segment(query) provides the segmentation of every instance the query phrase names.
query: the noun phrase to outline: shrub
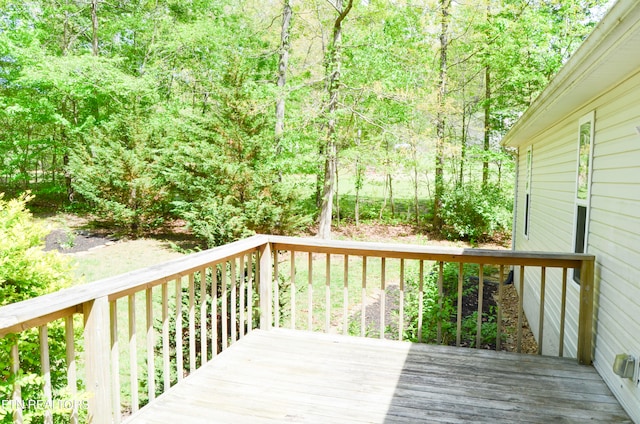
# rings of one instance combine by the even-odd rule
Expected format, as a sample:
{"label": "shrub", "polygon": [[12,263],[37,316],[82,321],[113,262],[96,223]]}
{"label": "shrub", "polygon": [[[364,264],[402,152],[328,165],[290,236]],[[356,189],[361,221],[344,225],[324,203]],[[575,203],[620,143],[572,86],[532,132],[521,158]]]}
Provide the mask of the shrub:
{"label": "shrub", "polygon": [[[70,262],[56,252],[44,252],[42,240],[47,232],[45,227],[34,220],[24,205],[34,197],[28,194],[22,195],[16,199],[5,200],[0,193],[0,306],[24,300],[63,288],[71,284],[71,271]],[[16,335],[9,335],[0,339],[0,399],[10,399],[14,382],[20,385],[23,399],[42,400],[42,390],[41,363],[37,329],[31,329]],[[63,324],[59,321],[48,324],[52,387],[58,399],[66,397],[63,392],[66,385],[66,375],[64,367],[66,349]],[[21,369],[17,377],[10,374],[10,350],[15,343],[19,343]],[[24,423],[34,423],[43,422],[43,410],[28,409],[24,411]],[[11,412],[0,407],[0,423],[12,423]],[[61,422],[56,414],[54,410],[55,422]]]}
{"label": "shrub", "polygon": [[440,211],[442,222],[441,233],[449,239],[467,239],[473,241],[478,241],[495,236],[499,233],[509,233],[512,219],[512,210],[513,206],[511,196],[505,193],[498,186],[488,186],[483,189],[478,189],[471,186],[457,187],[445,193],[442,199],[442,207]]}
{"label": "shrub", "polygon": [[[444,265],[443,274],[443,295],[439,296],[437,284],[439,271],[437,262],[424,277],[423,290],[423,302],[422,343],[437,343],[437,324],[441,323],[441,344],[454,344],[457,336],[457,305],[459,264],[449,262]],[[405,303],[407,323],[407,328],[404,338],[415,342],[419,341],[418,333],[419,283],[419,276],[410,276],[406,280],[407,293]],[[496,311],[492,308],[483,314],[483,322],[481,328],[482,345],[495,344],[497,333]],[[461,334],[461,340],[463,344],[473,347],[476,343],[477,321],[477,310],[467,315],[462,317]],[[478,275],[478,265],[465,264],[463,268],[463,296],[477,296],[477,287],[476,283],[469,284],[470,276]]]}
{"label": "shrub", "polygon": [[158,159],[154,148],[152,128],[140,125],[137,117],[126,115],[114,117],[110,122],[102,123],[94,129],[87,143],[77,143],[71,155],[69,168],[73,178],[73,188],[81,197],[92,205],[92,211],[101,219],[135,233],[143,229],[160,225],[168,209],[168,192],[158,181]]}

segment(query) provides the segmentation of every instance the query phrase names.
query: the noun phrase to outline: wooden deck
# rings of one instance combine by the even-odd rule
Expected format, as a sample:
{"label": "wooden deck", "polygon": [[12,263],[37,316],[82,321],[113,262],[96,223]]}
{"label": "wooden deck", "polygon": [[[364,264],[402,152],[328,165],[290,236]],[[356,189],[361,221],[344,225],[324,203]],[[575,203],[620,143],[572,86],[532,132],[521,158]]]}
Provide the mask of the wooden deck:
{"label": "wooden deck", "polygon": [[331,423],[505,422],[557,423],[564,422],[631,422],[593,367],[578,365],[574,359],[567,359],[359,338],[286,330],[256,331],[251,333],[129,419],[129,424],[176,423],[282,423],[286,422]]}

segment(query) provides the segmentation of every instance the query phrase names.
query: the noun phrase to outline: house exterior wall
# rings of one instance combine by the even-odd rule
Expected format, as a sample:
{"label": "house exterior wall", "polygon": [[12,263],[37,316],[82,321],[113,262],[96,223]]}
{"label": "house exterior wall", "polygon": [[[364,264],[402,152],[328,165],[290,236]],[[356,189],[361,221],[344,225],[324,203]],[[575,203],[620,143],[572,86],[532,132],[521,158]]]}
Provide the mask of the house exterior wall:
{"label": "house exterior wall", "polygon": [[[612,366],[616,354],[625,353],[640,357],[640,133],[640,83],[639,71],[534,138],[519,148],[519,161],[516,223],[514,227],[516,250],[573,251],[575,197],[577,172],[578,120],[591,111],[595,111],[595,132],[587,252],[596,255],[595,278],[594,338],[595,350],[594,365],[636,423],[640,421],[640,391],[637,365],[635,380],[623,379],[613,373]],[[561,272],[548,272],[547,281],[543,354],[558,354],[558,345],[561,287]],[[570,271],[567,286],[568,297],[565,333],[565,355],[576,356],[576,347],[579,286],[574,282]],[[540,270],[530,269],[525,273],[524,302],[527,317],[537,339]],[[531,203],[529,237],[524,236],[525,203],[526,151],[532,145]]]}

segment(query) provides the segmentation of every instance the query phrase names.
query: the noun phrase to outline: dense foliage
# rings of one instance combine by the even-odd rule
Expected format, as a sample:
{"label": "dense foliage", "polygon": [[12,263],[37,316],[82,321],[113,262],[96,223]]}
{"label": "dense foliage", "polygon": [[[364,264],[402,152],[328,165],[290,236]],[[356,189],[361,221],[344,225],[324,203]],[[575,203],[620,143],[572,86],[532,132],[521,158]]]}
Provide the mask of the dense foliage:
{"label": "dense foliage", "polygon": [[[514,162],[498,145],[498,140],[546,84],[592,27],[605,0],[538,1],[512,0],[391,2],[379,1],[240,1],[204,0],[190,3],[170,0],[70,1],[0,1],[0,185],[11,194],[32,188],[41,204],[63,199],[74,207],[82,206],[127,232],[140,233],[169,219],[183,218],[208,245],[216,245],[256,231],[286,233],[326,215],[359,221],[360,204],[376,180],[385,182],[371,216],[390,215],[450,236],[477,239],[508,228],[502,217],[508,214]],[[400,216],[394,207],[397,200],[409,202]],[[354,207],[340,211],[341,200],[354,201]]]}
{"label": "dense foliage", "polygon": [[[34,297],[68,286],[71,282],[70,261],[56,252],[43,252],[43,239],[47,229],[34,220],[24,204],[32,197],[24,195],[16,199],[6,200],[0,194],[0,306]],[[0,399],[10,399],[14,382],[18,382],[21,387],[23,399],[42,400],[42,388],[43,382],[37,328],[21,332],[19,336],[12,335],[0,339]],[[58,321],[48,325],[50,346],[49,353],[52,366],[51,377],[52,388],[60,395],[60,399],[68,399],[67,395],[58,391],[66,386],[66,374],[56,365],[64,362],[66,350],[63,323]],[[10,376],[10,347],[17,342],[19,337],[21,372],[16,376]],[[25,411],[24,423],[43,422],[43,409],[30,408]],[[12,423],[11,408],[2,407],[0,411],[0,422]]]}
{"label": "dense foliage", "polygon": [[[449,345],[457,344],[457,322],[459,271],[459,263],[447,263],[443,265],[442,294],[438,290],[439,264],[435,263],[426,275],[422,283],[422,305],[420,305],[420,282],[418,276],[408,276],[406,284],[409,289],[406,301],[407,327],[403,336],[408,340],[415,342],[438,343]],[[483,340],[477,341],[477,303],[471,314],[461,305],[461,324],[460,341],[462,346],[476,347],[479,342],[481,346],[495,345],[497,336],[496,312],[492,308],[483,311],[483,316],[480,335]],[[478,266],[473,264],[465,264],[463,268],[462,305],[470,299],[478,299],[478,285],[477,278],[479,271]],[[422,311],[422,323],[421,328],[419,322],[420,307]],[[484,269],[486,275],[490,269]]]}

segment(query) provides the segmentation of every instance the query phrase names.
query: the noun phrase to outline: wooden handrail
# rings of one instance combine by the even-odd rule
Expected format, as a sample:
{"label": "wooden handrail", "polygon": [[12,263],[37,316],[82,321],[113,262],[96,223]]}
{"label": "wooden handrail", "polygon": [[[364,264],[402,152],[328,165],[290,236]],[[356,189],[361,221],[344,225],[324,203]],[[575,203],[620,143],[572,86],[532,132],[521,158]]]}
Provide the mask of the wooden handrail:
{"label": "wooden handrail", "polygon": [[154,286],[201,269],[204,265],[218,263],[247,252],[255,251],[268,242],[268,236],[257,235],[252,237],[149,267],[124,274],[69,288],[45,295],[8,305],[0,308],[0,337],[27,329],[68,315],[74,312],[82,312],[82,305],[86,302],[106,296],[111,301]]}
{"label": "wooden handrail", "polygon": [[[162,338],[168,335],[168,284],[175,285],[175,299],[180,299],[183,279],[189,283],[189,340],[192,345],[189,370],[195,369],[195,316],[205,319],[211,316],[211,335],[222,342],[222,349],[252,327],[251,312],[259,308],[259,326],[268,329],[279,324],[278,291],[278,258],[291,261],[286,272],[292,280],[290,290],[295,292],[295,254],[301,252],[308,254],[308,290],[312,290],[312,265],[314,254],[326,254],[325,275],[325,331],[329,331],[330,285],[331,255],[342,255],[344,260],[343,315],[347,314],[347,296],[349,257],[362,257],[362,297],[366,296],[366,276],[367,258],[381,258],[381,291],[386,289],[386,258],[400,259],[400,306],[404,301],[404,260],[420,260],[420,291],[422,296],[423,261],[439,262],[438,291],[442,292],[443,262],[460,263],[459,289],[461,293],[463,264],[499,265],[501,278],[506,266],[521,266],[520,278],[524,278],[524,267],[563,268],[565,286],[567,269],[581,268],[580,304],[578,327],[577,359],[582,364],[592,363],[594,270],[595,256],[587,254],[476,249],[346,241],[257,235],[246,239],[150,267],[13,304],[0,308],[0,338],[64,318],[71,324],[73,314],[83,314],[85,319],[84,336],[86,379],[86,387],[95,397],[89,401],[89,417],[98,423],[119,422],[119,382],[108,374],[113,366],[118,370],[118,352],[116,307],[119,299],[128,298],[130,343],[133,347],[130,362],[135,362],[135,293],[146,292],[147,331],[153,332],[153,287],[162,285]],[[162,339],[164,386],[169,386],[169,345]],[[175,345],[178,380],[182,378],[182,338],[178,337]],[[208,311],[203,299],[208,296],[214,305],[220,300],[221,334],[218,333],[216,309]],[[147,363],[153,363],[154,338],[147,338]],[[194,277],[200,280],[200,301],[194,305]],[[177,325],[182,326],[180,301],[176,300],[175,315]],[[200,366],[207,359],[207,342],[200,346]],[[384,318],[381,309],[380,337],[384,336]],[[138,404],[137,387],[131,401],[136,409]],[[364,301],[362,305],[361,332],[364,335]],[[484,276],[480,271],[478,288],[481,294]],[[207,328],[200,328],[200,338],[207,337]],[[478,310],[478,338],[481,324],[481,309]],[[67,336],[67,343],[73,345],[72,330]],[[309,310],[313,299],[313,292],[308,291]],[[213,293],[204,292],[208,283],[213,286]],[[295,310],[291,308],[291,323],[294,328]],[[236,317],[236,304],[239,299],[241,309]],[[564,330],[560,327],[561,353]],[[542,271],[541,286],[544,287],[545,271]],[[130,379],[137,381],[134,368]],[[291,298],[293,307],[296,299],[293,292]],[[310,310],[308,320],[310,328],[312,314]],[[243,261],[246,254],[250,257],[248,263]],[[154,369],[151,364],[147,372],[151,374]],[[154,392],[154,385],[149,384],[150,392]],[[221,298],[216,299],[218,286]],[[399,322],[399,335],[403,329]],[[288,255],[278,254],[288,250]],[[384,292],[380,301],[385,302]],[[253,288],[251,278],[255,277]]]}
{"label": "wooden handrail", "polygon": [[[273,251],[290,251],[332,255],[359,256],[365,258],[383,258],[410,259],[424,261],[467,263],[483,265],[520,266],[524,278],[524,267],[563,268],[566,280],[566,270],[573,268],[581,269],[580,302],[578,326],[577,360],[582,364],[591,364],[593,355],[592,346],[594,268],[595,256],[591,254],[557,252],[500,250],[397,244],[303,238],[279,236],[268,236]],[[564,323],[562,323],[561,340],[564,334]],[[543,317],[540,321],[539,331],[542,330]],[[544,312],[544,305],[541,304],[540,310]],[[544,281],[544,271],[541,279]],[[565,289],[563,296],[567,294]],[[562,352],[562,341],[560,349]]]}
{"label": "wooden handrail", "polygon": [[508,265],[545,266],[579,268],[583,261],[590,261],[595,260],[595,256],[590,254],[532,251],[522,251],[464,248],[411,245],[405,244],[378,243],[366,242],[287,237],[283,236],[269,236],[269,241],[273,246],[274,250],[294,250],[298,252],[306,252],[355,255],[363,256],[406,259],[429,260],[449,262],[459,262],[481,264]]}

